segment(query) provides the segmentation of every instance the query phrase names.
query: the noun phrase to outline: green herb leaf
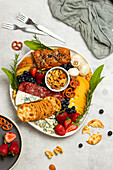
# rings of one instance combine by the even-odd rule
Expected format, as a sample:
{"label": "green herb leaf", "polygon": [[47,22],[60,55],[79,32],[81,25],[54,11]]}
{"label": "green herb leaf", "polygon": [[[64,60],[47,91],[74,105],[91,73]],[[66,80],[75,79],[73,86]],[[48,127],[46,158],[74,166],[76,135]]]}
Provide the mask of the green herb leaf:
{"label": "green herb leaf", "polygon": [[102,80],[104,77],[102,77],[100,78],[102,70],[103,70],[104,65],[102,65],[98,67],[93,74],[91,79],[89,83],[90,83],[90,89],[87,91],[86,96],[86,106],[84,108],[84,115],[87,111],[88,113],[89,106],[90,108],[93,93],[97,86]]}
{"label": "green herb leaf", "polygon": [[2,68],[2,69],[6,75],[7,75],[10,82],[11,85],[13,80],[13,75],[11,71],[5,68]]}
{"label": "green herb leaf", "polygon": [[90,89],[92,93],[93,93],[97,86],[101,81],[104,77],[100,78],[102,70],[103,70],[104,65],[102,65],[98,67],[93,74],[91,79],[89,83],[90,83]]}
{"label": "green herb leaf", "polygon": [[37,37],[36,36],[35,34],[34,38],[35,39],[30,41],[28,40],[24,41],[24,44],[30,48],[30,49],[35,51],[38,50],[45,49],[52,50],[52,48],[48,47],[41,43]]}
{"label": "green herb leaf", "polygon": [[18,83],[16,75],[16,72],[18,60],[19,55],[15,54],[15,60],[14,58],[13,63],[14,64],[10,65],[11,69],[11,71],[5,68],[2,68],[2,69],[8,77],[9,80],[11,85],[12,89],[17,89],[18,87]]}

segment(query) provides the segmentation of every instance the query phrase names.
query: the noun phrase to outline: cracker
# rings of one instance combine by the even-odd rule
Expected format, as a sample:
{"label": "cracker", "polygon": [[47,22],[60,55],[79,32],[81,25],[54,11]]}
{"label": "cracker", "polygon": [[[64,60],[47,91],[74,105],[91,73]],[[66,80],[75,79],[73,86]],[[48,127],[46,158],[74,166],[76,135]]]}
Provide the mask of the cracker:
{"label": "cracker", "polygon": [[85,125],[82,131],[82,134],[87,133],[90,135],[92,134],[90,133],[91,131],[89,127],[88,126],[87,124],[86,127]]}
{"label": "cracker", "polygon": [[96,127],[97,129],[97,127],[104,128],[104,127],[103,123],[99,120],[97,119],[93,119],[95,120],[91,120],[88,124],[88,126]]}
{"label": "cracker", "polygon": [[102,138],[102,135],[101,135],[97,133],[98,134],[93,134],[92,137],[91,135],[87,141],[87,143],[92,144],[90,145],[94,145],[98,143],[99,143]]}
{"label": "cracker", "polygon": [[45,100],[49,99],[52,103],[53,104],[54,112],[57,111],[58,113],[61,109],[61,103],[59,99],[55,97],[48,96],[45,98],[43,99]]}
{"label": "cracker", "polygon": [[19,106],[17,111],[17,115],[20,120],[24,122],[32,121],[36,119],[37,115],[35,108],[30,104],[24,104],[20,106]]}

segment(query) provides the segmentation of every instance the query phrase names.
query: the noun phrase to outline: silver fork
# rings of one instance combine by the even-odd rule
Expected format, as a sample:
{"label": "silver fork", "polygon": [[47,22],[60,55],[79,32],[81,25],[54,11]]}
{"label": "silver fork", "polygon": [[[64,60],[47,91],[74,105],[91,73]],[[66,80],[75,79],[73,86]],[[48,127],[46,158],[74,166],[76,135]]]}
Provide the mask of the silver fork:
{"label": "silver fork", "polygon": [[38,30],[40,30],[54,38],[56,38],[58,40],[63,41],[61,42],[65,43],[65,40],[64,40],[59,36],[54,33],[45,27],[41,25],[37,24],[34,22],[33,21],[31,18],[29,18],[26,16],[20,13],[19,13],[17,17],[19,21],[20,21],[26,24],[30,24],[35,26]]}
{"label": "silver fork", "polygon": [[25,32],[33,33],[43,35],[48,35],[43,32],[38,30],[37,30],[29,28],[24,27],[20,27],[15,24],[9,23],[4,22],[2,26],[4,26],[2,27],[7,29],[14,30],[18,30],[18,29]]}

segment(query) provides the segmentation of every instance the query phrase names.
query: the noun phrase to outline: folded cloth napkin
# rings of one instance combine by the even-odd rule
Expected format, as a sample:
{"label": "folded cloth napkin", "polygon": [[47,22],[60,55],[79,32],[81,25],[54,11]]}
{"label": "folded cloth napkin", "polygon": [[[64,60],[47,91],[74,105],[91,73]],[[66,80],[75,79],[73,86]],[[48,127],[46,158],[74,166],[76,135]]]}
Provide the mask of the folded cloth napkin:
{"label": "folded cloth napkin", "polygon": [[48,3],[51,11],[54,17],[55,17],[67,24],[73,27],[76,31],[80,31],[80,32],[88,47],[92,52],[96,58],[101,59],[106,57],[112,53],[113,51],[113,30],[112,32],[113,26],[113,4],[111,1],[107,0],[48,0]]}

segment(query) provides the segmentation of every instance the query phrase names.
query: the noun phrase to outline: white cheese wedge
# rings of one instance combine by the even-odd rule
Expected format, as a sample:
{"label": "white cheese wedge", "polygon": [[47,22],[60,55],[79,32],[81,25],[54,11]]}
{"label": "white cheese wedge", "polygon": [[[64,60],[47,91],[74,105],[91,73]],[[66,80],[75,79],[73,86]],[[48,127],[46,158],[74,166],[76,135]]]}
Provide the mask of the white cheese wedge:
{"label": "white cheese wedge", "polygon": [[15,100],[15,105],[17,106],[21,105],[25,103],[35,102],[36,101],[41,100],[41,98],[37,96],[32,95],[18,90]]}

